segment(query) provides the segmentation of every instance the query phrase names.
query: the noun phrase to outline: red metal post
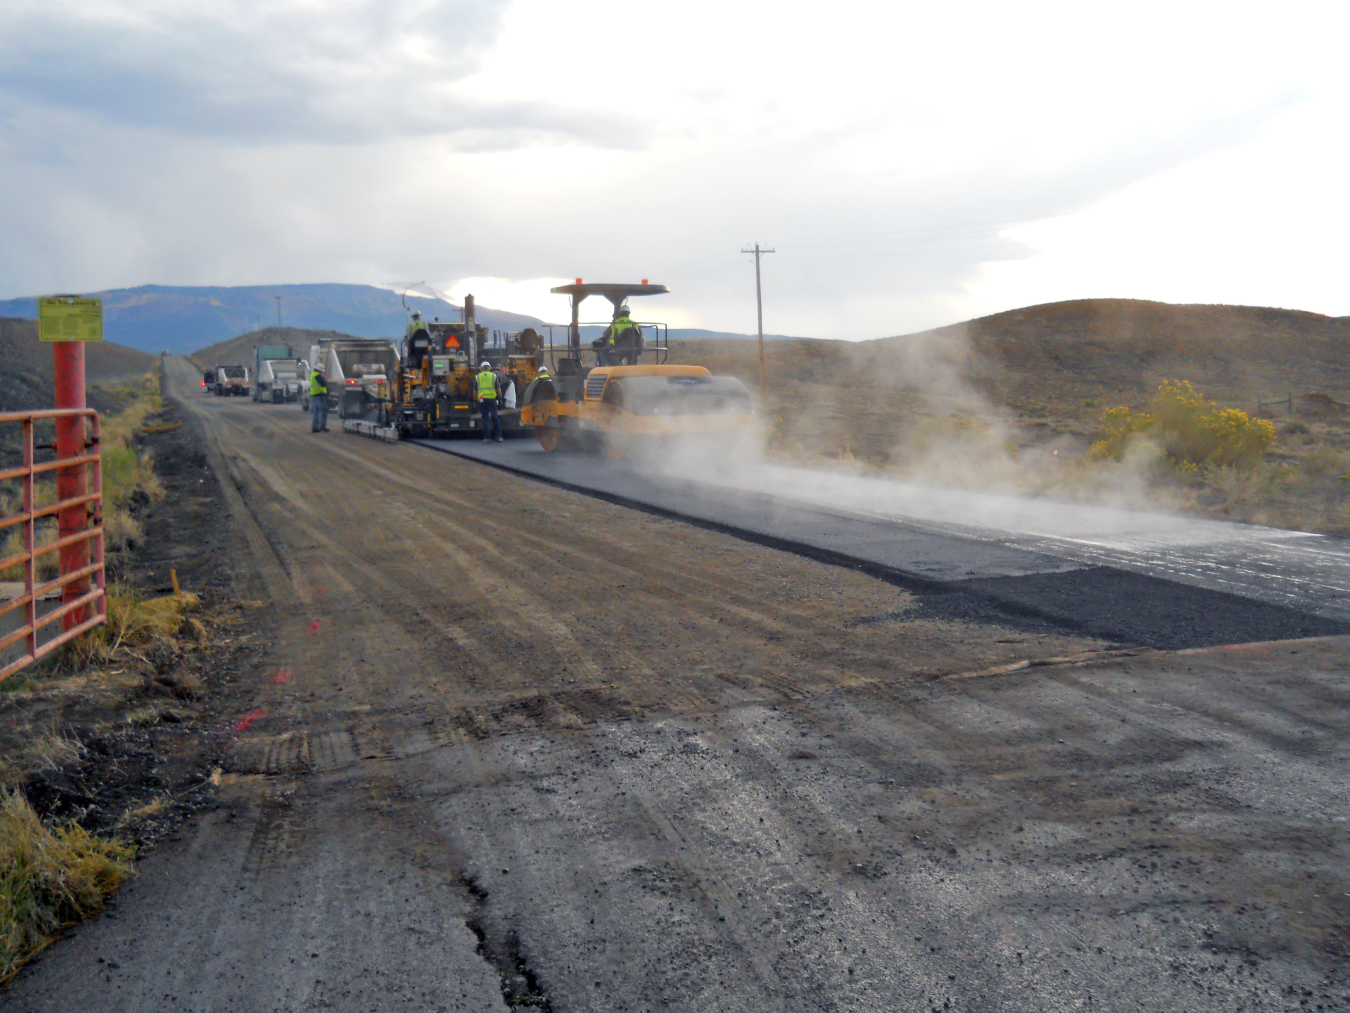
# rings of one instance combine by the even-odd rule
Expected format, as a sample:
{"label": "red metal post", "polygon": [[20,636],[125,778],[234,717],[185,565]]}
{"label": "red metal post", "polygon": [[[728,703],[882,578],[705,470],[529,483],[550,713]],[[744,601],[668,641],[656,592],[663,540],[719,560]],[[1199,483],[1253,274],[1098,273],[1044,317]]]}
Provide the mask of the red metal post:
{"label": "red metal post", "polygon": [[24,566],[25,591],[28,599],[25,609],[25,624],[30,629],[26,639],[25,650],[27,655],[36,657],[38,648],[38,635],[36,601],[33,589],[37,587],[36,566],[36,554],[37,544],[35,520],[33,516],[36,501],[34,476],[31,471],[35,461],[34,444],[34,424],[30,417],[22,422],[23,440],[23,464],[30,470],[24,481],[22,510],[28,515],[23,530],[23,547],[28,556]]}
{"label": "red metal post", "polygon": [[[55,408],[86,408],[84,343],[77,341],[58,341],[53,344],[55,380]],[[80,416],[55,419],[57,459],[83,457],[86,449],[86,419]],[[87,466],[83,464],[57,471],[57,489],[58,501],[85,496]],[[90,564],[90,545],[86,539],[59,548],[60,572],[66,575]],[[60,511],[58,518],[59,538],[84,532],[88,527],[88,506],[81,503]],[[62,594],[63,605],[77,600],[90,591],[89,580],[85,577],[65,585]],[[63,615],[63,629],[69,631],[89,618],[87,605]]]}

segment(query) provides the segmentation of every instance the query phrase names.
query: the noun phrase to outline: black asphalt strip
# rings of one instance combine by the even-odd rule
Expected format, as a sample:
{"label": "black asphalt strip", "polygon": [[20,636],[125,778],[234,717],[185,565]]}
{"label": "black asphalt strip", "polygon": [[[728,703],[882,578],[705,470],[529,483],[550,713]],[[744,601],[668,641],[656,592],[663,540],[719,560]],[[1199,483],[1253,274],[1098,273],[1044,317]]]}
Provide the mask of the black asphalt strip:
{"label": "black asphalt strip", "polygon": [[[1067,558],[926,530],[923,525],[848,516],[770,498],[669,479],[656,479],[590,456],[543,454],[533,440],[484,445],[479,441],[414,440],[410,442],[623,506],[674,519],[837,566],[858,570],[917,594],[920,615],[936,619],[990,623],[1029,633],[1071,633],[1107,641],[1115,645],[1175,649],[1350,633],[1350,624],[1231,593],[1192,586],[1114,567],[1090,566]],[[915,617],[911,611],[874,621]]]}

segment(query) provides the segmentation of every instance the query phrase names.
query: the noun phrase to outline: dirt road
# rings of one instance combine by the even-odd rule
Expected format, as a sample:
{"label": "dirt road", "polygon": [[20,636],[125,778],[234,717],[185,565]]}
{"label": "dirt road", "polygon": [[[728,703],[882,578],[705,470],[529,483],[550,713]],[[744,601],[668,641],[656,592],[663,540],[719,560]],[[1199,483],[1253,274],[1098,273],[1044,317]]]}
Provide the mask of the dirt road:
{"label": "dirt road", "polygon": [[221,804],[147,859],[115,912],[72,933],[0,996],[0,1007],[27,1010],[484,1010],[523,1005],[568,1010],[782,1010],[1339,1009],[1349,1007],[1350,841],[1344,792],[1350,767],[1350,639],[1333,638],[1231,648],[1101,655],[1102,642],[930,615],[913,593],[857,572],[594,499],[409,445],[390,446],[336,432],[313,435],[299,410],[195,395],[189,366],[171,361],[172,387],[202,427],[244,547],[235,572],[239,596],[266,602],[254,693],[219,788]]}

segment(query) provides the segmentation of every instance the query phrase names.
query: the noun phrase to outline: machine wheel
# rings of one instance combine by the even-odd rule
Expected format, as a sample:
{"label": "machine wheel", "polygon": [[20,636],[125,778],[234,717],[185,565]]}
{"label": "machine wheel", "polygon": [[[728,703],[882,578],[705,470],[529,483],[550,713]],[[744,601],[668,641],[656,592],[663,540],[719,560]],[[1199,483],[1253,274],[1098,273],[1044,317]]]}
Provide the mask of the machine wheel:
{"label": "machine wheel", "polygon": [[562,442],[562,434],[558,427],[543,425],[535,426],[537,436],[541,446],[546,452],[553,453],[558,450]]}

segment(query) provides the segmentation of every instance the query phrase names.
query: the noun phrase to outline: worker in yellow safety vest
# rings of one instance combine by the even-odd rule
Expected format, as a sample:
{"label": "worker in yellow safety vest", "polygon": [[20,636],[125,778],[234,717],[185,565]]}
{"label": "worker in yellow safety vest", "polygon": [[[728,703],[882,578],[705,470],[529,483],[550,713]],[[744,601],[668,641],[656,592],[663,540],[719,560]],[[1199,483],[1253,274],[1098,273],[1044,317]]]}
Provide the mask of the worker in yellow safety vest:
{"label": "worker in yellow safety vest", "polygon": [[419,311],[413,311],[406,329],[406,336],[410,338],[419,331],[429,331],[428,325],[422,319]]}
{"label": "worker in yellow safety vest", "polygon": [[493,370],[489,362],[483,361],[476,376],[476,388],[484,436],[484,442],[488,442],[495,438],[496,442],[503,442],[498,406],[501,395],[501,383],[499,377]]}
{"label": "worker in yellow safety vest", "polygon": [[328,431],[327,421],[328,411],[328,389],[325,372],[322,368],[316,368],[311,371],[309,383],[309,396],[312,426],[312,432]]}
{"label": "worker in yellow safety vest", "polygon": [[637,354],[637,346],[640,339],[640,331],[629,315],[629,308],[625,303],[617,307],[612,322],[602,335],[598,351],[598,360],[600,365],[614,365],[630,359],[635,365]]}

